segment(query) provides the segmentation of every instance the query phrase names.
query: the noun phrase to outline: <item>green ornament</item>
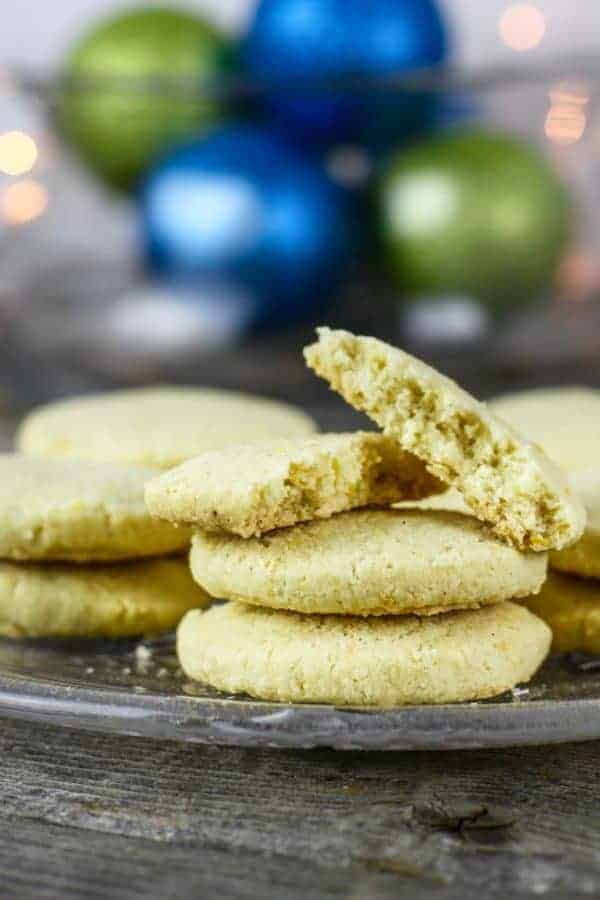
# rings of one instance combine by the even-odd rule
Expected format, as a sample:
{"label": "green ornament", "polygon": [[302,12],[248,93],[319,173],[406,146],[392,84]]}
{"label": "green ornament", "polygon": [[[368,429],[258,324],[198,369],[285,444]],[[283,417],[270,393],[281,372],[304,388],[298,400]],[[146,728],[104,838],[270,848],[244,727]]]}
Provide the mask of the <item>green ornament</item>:
{"label": "green ornament", "polygon": [[543,157],[527,145],[504,135],[470,131],[436,137],[397,154],[389,163],[377,187],[379,227],[387,261],[403,294],[412,297],[457,294],[473,296],[496,310],[536,299],[550,285],[562,256],[570,229],[570,205],[563,185]]}
{"label": "green ornament", "polygon": [[[211,26],[192,13],[159,7],[137,9],[110,19],[95,27],[71,52],[64,70],[57,112],[59,126],[67,139],[92,169],[111,184],[121,188],[131,188],[155,156],[181,141],[206,129],[223,115],[221,104],[208,90],[203,96],[203,87],[212,84],[231,69],[230,44]],[[172,86],[165,91],[165,83],[172,79]]]}

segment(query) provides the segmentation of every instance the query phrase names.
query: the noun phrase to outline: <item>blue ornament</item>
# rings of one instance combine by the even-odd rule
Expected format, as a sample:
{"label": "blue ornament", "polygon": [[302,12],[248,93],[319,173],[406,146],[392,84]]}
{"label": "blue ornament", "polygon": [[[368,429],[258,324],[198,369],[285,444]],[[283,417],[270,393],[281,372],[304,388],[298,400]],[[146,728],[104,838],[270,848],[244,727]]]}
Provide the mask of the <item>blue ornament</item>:
{"label": "blue ornament", "polygon": [[276,136],[249,125],[226,126],[170,155],[149,174],[141,193],[142,226],[151,270],[175,284],[202,286],[210,281],[229,284],[249,298],[255,324],[275,326],[315,316],[323,309],[346,269],[353,244],[353,218],[350,197],[329,179],[319,165],[296,152]]}
{"label": "blue ornament", "polygon": [[[435,97],[422,93],[409,95],[387,89],[336,88],[336,79],[347,77],[368,84],[369,79],[436,66],[444,60],[448,49],[445,28],[435,0],[261,0],[241,47],[241,58],[248,72],[266,88],[268,107],[278,126],[294,136],[318,145],[363,139],[370,142],[410,135],[427,127],[435,113]],[[330,88],[301,89],[305,81],[326,85],[329,79]]]}

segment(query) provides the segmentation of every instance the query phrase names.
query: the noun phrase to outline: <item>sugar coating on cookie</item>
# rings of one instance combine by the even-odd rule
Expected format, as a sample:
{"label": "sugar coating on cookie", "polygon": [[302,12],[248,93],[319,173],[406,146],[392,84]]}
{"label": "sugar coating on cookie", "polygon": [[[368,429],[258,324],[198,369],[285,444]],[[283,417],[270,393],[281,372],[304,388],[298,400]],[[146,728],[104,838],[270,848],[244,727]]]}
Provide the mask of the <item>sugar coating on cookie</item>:
{"label": "sugar coating on cookie", "polygon": [[304,435],[318,430],[314,421],[299,409],[287,404],[248,394],[207,388],[181,387],[158,387],[117,391],[62,400],[36,409],[26,417],[17,434],[17,447],[25,453],[36,456],[67,456],[103,461],[121,461],[163,469],[168,469],[207,450],[269,438]]}
{"label": "sugar coating on cookie", "polygon": [[597,467],[600,451],[600,390],[579,386],[563,386],[506,394],[493,399],[489,404],[494,413],[503,418],[527,438],[540,445],[549,457],[569,471]]}
{"label": "sugar coating on cookie", "polygon": [[14,638],[37,637],[102,637],[113,638],[161,633],[173,629],[188,610],[206,606],[211,600],[192,579],[184,559],[167,558],[109,565],[77,566],[62,564],[45,564],[0,562],[0,635]]}
{"label": "sugar coating on cookie", "polygon": [[370,337],[358,337],[348,332],[321,328],[318,332],[318,341],[304,350],[307,363],[353,406],[369,415],[386,433],[397,439],[402,448],[420,457],[435,476],[460,491],[475,515],[491,524],[498,535],[520,548],[539,551],[564,548],[579,538],[584,530],[585,512],[581,503],[571,490],[563,473],[540,449],[525,440],[454,382],[405,352]]}
{"label": "sugar coating on cookie", "polygon": [[578,651],[594,654],[600,653],[600,583],[594,580],[573,577],[551,571],[539,594],[521,601],[532,612],[547,623],[553,632],[553,642],[552,647],[555,652],[565,652]]}
{"label": "sugar coating on cookie", "polygon": [[125,559],[166,554],[187,549],[190,537],[190,530],[153,519],[146,508],[144,500],[144,484],[155,471],[133,466],[94,463],[78,460],[38,459],[16,454],[0,454],[0,558],[19,560],[62,560],[89,562]]}
{"label": "sugar coating on cookie", "polygon": [[600,468],[575,470],[569,473],[569,479],[571,486],[583,502],[587,515],[587,521],[583,536],[574,544],[560,551],[550,553],[550,566],[555,569],[589,578],[600,578]]}
{"label": "sugar coating on cookie", "polygon": [[275,440],[208,452],[150,481],[146,487],[146,502],[151,513],[173,522],[193,524],[210,531],[226,531],[243,537],[258,536],[264,532],[367,505],[387,505],[403,499],[417,499],[443,489],[443,485],[429,473],[421,460],[399,448],[397,442],[380,434],[357,432],[341,434],[325,434],[286,440]]}
{"label": "sugar coating on cookie", "polygon": [[187,676],[226,692],[245,693],[260,699],[291,702],[390,707],[400,705],[460,702],[494,696],[530,679],[548,653],[551,639],[550,628],[520,605],[507,602],[473,611],[448,613],[426,619],[410,616],[360,618],[337,616],[308,616],[230,603],[186,614],[177,631],[177,653]]}
{"label": "sugar coating on cookie", "polygon": [[193,536],[190,563],[195,580],[212,596],[256,605],[295,610],[306,613],[339,613],[359,615],[379,615],[414,612],[426,616],[450,609],[474,608],[538,591],[545,578],[547,562],[546,554],[522,553],[494,536],[487,526],[472,517],[441,511],[361,509],[271,532],[260,538],[244,539],[233,535],[198,532]]}

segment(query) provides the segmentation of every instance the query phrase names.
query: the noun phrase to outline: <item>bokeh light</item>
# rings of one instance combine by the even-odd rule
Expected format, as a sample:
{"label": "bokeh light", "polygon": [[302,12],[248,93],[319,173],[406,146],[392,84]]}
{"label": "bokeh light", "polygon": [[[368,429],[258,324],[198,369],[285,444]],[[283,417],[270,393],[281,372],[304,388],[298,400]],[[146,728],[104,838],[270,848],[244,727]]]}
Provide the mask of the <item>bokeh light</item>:
{"label": "bokeh light", "polygon": [[550,91],[550,100],[551,104],[545,120],[544,130],[547,138],[555,144],[564,145],[573,144],[580,140],[585,131],[587,123],[586,107],[590,98],[589,90],[583,86],[556,85]]}
{"label": "bokeh light", "polygon": [[502,15],[499,22],[499,30],[502,41],[510,48],[520,52],[530,50],[538,46],[543,39],[546,29],[546,23],[544,15],[537,6],[527,3],[509,5]]}
{"label": "bokeh light", "polygon": [[0,172],[12,176],[24,175],[31,170],[35,164],[38,156],[37,146],[33,138],[24,132],[15,130],[0,134]]}
{"label": "bokeh light", "polygon": [[44,185],[33,179],[26,179],[7,186],[0,199],[2,217],[8,225],[20,225],[34,220],[44,213],[48,204],[48,193]]}

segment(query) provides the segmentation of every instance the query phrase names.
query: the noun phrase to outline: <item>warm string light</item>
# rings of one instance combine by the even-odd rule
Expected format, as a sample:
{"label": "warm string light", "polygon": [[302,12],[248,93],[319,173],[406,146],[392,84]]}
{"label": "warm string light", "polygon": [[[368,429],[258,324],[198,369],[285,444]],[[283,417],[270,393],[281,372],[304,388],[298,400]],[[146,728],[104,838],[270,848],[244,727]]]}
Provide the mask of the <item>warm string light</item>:
{"label": "warm string light", "polygon": [[546,31],[546,23],[544,15],[538,7],[529,3],[519,3],[507,7],[499,21],[499,31],[501,39],[510,49],[521,52],[533,49],[541,43]]}
{"label": "warm string light", "polygon": [[19,176],[30,172],[36,163],[38,156],[38,151],[36,143],[32,137],[24,132],[17,130],[0,133],[0,172],[10,176]]}
{"label": "warm string light", "polygon": [[45,212],[48,204],[48,192],[44,185],[33,179],[25,179],[14,183],[7,186],[0,197],[0,206],[2,217],[8,225],[21,225],[35,220]]}
{"label": "warm string light", "polygon": [[573,144],[580,140],[585,131],[587,123],[586,107],[590,98],[589,90],[583,86],[571,86],[564,84],[552,87],[549,93],[551,105],[546,117],[544,128],[547,138],[555,144],[564,145]]}

